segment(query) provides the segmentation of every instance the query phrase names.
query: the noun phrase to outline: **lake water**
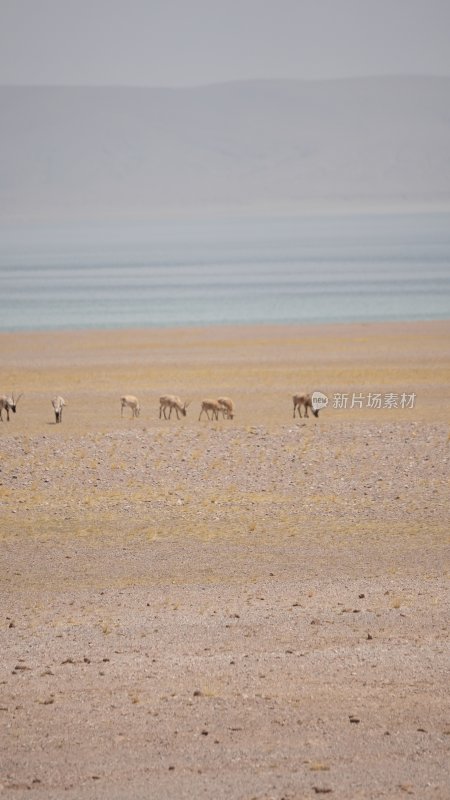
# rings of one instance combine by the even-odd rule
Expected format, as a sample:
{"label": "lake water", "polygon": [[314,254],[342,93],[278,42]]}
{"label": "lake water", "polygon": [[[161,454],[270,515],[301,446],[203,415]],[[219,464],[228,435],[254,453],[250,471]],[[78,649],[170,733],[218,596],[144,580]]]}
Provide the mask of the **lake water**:
{"label": "lake water", "polygon": [[392,214],[213,220],[176,222],[167,220],[143,224],[94,227],[0,227],[0,330],[67,329],[205,325],[232,323],[313,323],[356,321],[440,319],[450,317],[450,214],[397,215]]}

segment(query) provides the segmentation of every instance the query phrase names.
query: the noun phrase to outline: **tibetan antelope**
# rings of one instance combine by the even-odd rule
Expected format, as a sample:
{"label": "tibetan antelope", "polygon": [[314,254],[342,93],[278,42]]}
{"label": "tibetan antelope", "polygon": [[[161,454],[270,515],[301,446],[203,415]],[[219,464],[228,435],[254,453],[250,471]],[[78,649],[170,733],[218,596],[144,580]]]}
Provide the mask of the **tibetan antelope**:
{"label": "tibetan antelope", "polygon": [[[221,408],[218,401],[213,399],[204,399],[201,404],[201,412],[200,410],[199,421],[201,418],[203,413],[206,413],[207,419],[218,420],[218,415]],[[209,412],[211,412],[211,417],[209,416]]]}
{"label": "tibetan antelope", "polygon": [[61,396],[57,396],[52,399],[52,404],[55,414],[55,420],[56,424],[62,422],[62,411],[64,406],[68,405],[67,401],[65,401]]}
{"label": "tibetan antelope", "polygon": [[225,397],[220,397],[216,400],[221,408],[222,412],[224,418],[233,419],[234,417],[234,404],[231,398]]}
{"label": "tibetan antelope", "polygon": [[0,421],[3,421],[2,414],[3,410],[7,411],[6,412],[6,418],[8,422],[10,419],[9,412],[17,413],[16,412],[17,405],[22,394],[19,394],[17,398],[15,398],[13,392],[10,397],[5,395],[0,395]]}
{"label": "tibetan antelope", "polygon": [[304,409],[304,416],[308,418],[308,409],[310,409],[315,417],[318,417],[319,413],[319,409],[314,409],[312,405],[312,401],[311,394],[295,394],[293,397],[293,416],[295,419],[296,411],[298,409],[298,414],[300,418],[302,417],[301,410],[302,405]]}
{"label": "tibetan antelope", "polygon": [[[178,396],[170,395],[164,395],[160,397],[159,419],[163,415],[165,419],[170,419],[172,411],[174,408],[178,419],[180,418],[179,413],[186,418],[187,411],[190,401],[185,401],[184,404]],[[169,414],[167,418],[166,412],[169,408]]]}
{"label": "tibetan antelope", "polygon": [[123,418],[123,411],[125,407],[130,407],[132,414],[132,418],[139,416],[140,412],[140,405],[138,400],[135,396],[125,395],[120,398],[121,406],[121,415]]}

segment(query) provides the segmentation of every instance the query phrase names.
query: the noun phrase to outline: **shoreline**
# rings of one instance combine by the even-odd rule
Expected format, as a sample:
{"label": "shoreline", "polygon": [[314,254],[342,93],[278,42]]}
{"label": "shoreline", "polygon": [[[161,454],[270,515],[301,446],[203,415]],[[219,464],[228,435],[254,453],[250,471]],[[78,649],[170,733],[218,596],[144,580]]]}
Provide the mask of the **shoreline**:
{"label": "shoreline", "polygon": [[133,334],[137,332],[145,334],[192,332],[204,332],[208,327],[211,331],[227,329],[231,331],[235,329],[266,331],[272,329],[276,331],[290,329],[304,331],[310,329],[315,331],[319,328],[340,330],[344,328],[369,327],[377,328],[386,327],[397,327],[450,325],[450,317],[430,319],[415,319],[362,320],[315,322],[250,322],[202,324],[157,326],[105,327],[90,327],[55,329],[32,329],[0,330],[0,337],[17,336],[50,336],[54,334],[60,334],[64,336],[76,335]]}
{"label": "shoreline", "polygon": [[264,329],[271,328],[277,329],[282,328],[309,328],[316,329],[320,327],[330,328],[346,326],[363,326],[406,325],[444,323],[450,322],[450,313],[448,316],[398,319],[376,319],[324,320],[310,320],[301,322],[293,321],[278,322],[274,321],[266,322],[261,321],[253,322],[210,322],[190,324],[186,323],[161,325],[114,326],[52,327],[0,329],[0,336],[17,335],[48,335],[93,333],[137,332],[200,331],[208,329],[260,328]]}

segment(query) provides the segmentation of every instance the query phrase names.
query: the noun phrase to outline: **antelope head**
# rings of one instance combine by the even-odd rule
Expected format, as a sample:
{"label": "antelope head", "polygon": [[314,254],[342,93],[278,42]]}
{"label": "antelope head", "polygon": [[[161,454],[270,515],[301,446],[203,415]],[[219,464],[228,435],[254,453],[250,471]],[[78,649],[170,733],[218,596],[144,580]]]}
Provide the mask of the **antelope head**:
{"label": "antelope head", "polygon": [[12,393],[10,398],[8,398],[8,403],[13,413],[16,413],[16,408],[19,401],[22,395],[22,393],[18,395],[17,399],[14,397],[14,393]]}

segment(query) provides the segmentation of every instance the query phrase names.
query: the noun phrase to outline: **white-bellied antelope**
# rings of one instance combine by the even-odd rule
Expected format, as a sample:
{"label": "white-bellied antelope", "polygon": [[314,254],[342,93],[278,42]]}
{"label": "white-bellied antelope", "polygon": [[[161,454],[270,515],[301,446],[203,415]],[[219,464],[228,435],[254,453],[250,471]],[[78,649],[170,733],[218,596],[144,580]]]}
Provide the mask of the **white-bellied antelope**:
{"label": "white-bellied antelope", "polygon": [[52,404],[55,414],[55,420],[56,424],[62,422],[62,411],[64,406],[68,405],[67,401],[65,401],[63,397],[57,396],[52,399]]}
{"label": "white-bellied antelope", "polygon": [[[159,419],[163,415],[165,419],[170,419],[172,411],[174,408],[178,419],[180,418],[179,413],[186,418],[187,408],[189,405],[190,401],[185,401],[184,404],[178,396],[170,395],[164,395],[160,397]],[[166,412],[169,408],[169,413],[168,418]]]}
{"label": "white-bellied antelope", "polygon": [[[207,419],[218,420],[218,415],[221,408],[218,401],[213,399],[204,399],[201,404],[201,409],[199,417],[199,421],[201,418],[203,413],[206,413]],[[209,416],[209,412],[211,412],[211,417]]]}
{"label": "white-bellied antelope", "polygon": [[121,406],[121,416],[123,416],[123,411],[125,407],[129,407],[132,412],[132,418],[139,416],[140,412],[140,405],[138,399],[134,396],[129,395],[125,395],[120,398]]}
{"label": "white-bellied antelope", "polygon": [[17,398],[15,398],[12,392],[11,396],[1,395],[0,398],[0,421],[3,421],[2,414],[3,410],[7,411],[6,412],[6,418],[8,422],[10,419],[9,412],[17,413],[16,412],[17,405],[22,394],[19,394]]}
{"label": "white-bellied antelope", "polygon": [[231,398],[225,397],[220,397],[216,400],[221,408],[222,412],[224,418],[233,419],[234,417],[234,404]]}

